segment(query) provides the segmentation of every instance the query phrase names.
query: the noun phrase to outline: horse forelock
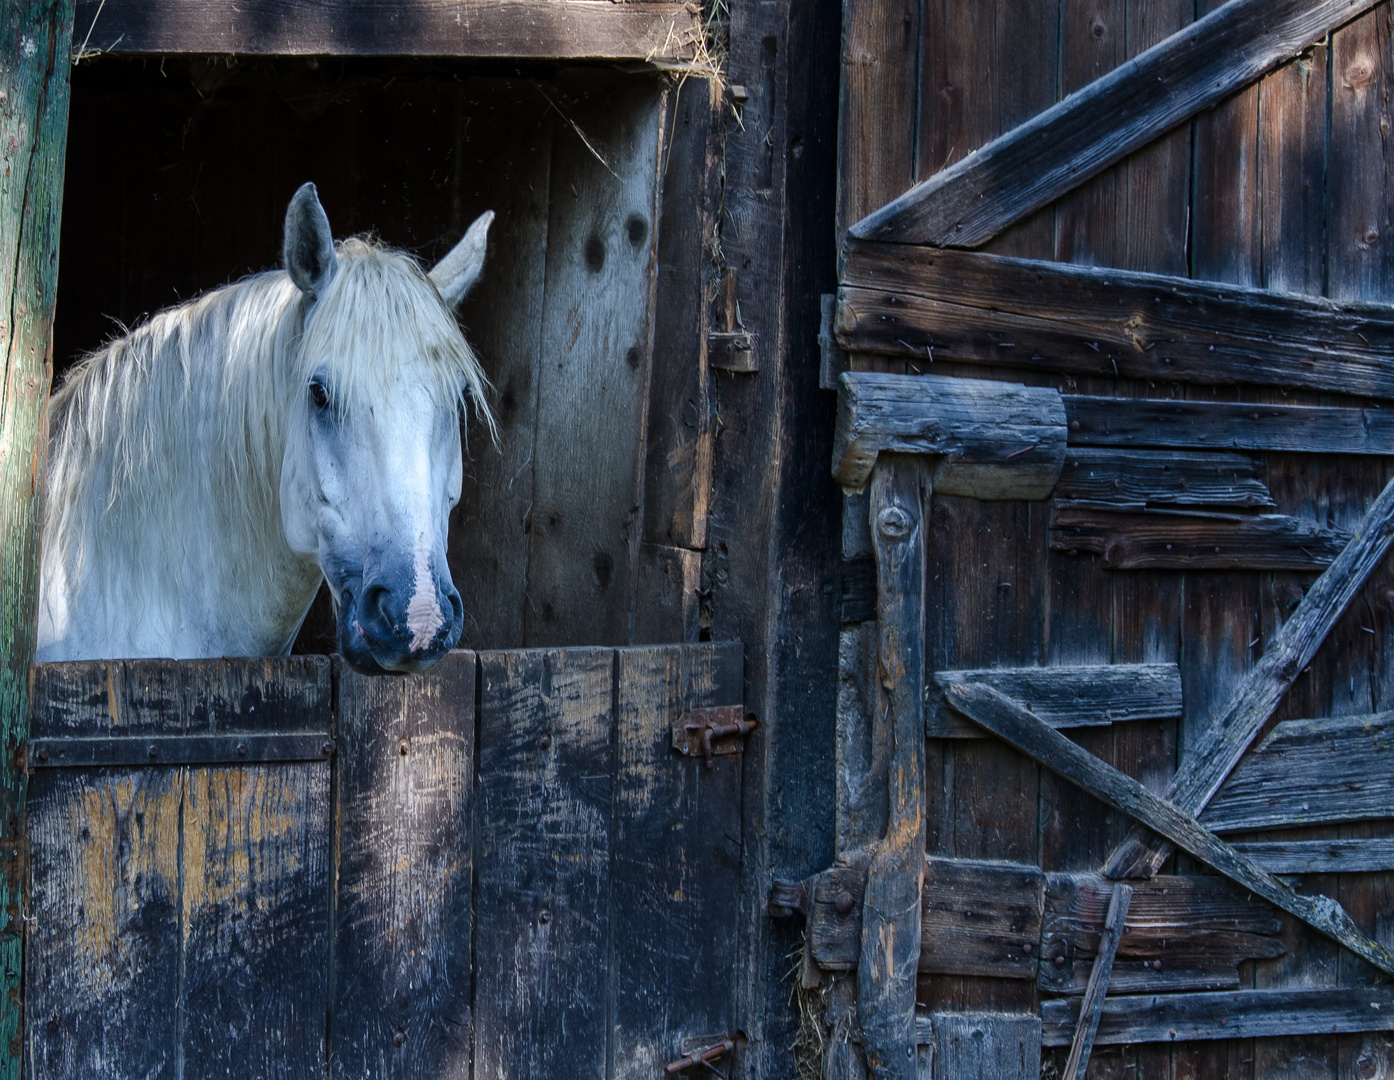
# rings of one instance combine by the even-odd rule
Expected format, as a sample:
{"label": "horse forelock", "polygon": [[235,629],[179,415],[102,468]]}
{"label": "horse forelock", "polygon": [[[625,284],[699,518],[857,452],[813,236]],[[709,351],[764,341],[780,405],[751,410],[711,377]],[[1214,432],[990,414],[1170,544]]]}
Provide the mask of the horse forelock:
{"label": "horse forelock", "polygon": [[336,407],[346,415],[362,404],[381,400],[405,380],[422,382],[434,400],[470,407],[496,438],[495,424],[487,403],[489,384],[453,313],[419,264],[409,254],[354,237],[338,244],[339,267],[333,280],[316,301],[305,326],[299,352],[298,380],[305,384],[315,375],[326,375]]}

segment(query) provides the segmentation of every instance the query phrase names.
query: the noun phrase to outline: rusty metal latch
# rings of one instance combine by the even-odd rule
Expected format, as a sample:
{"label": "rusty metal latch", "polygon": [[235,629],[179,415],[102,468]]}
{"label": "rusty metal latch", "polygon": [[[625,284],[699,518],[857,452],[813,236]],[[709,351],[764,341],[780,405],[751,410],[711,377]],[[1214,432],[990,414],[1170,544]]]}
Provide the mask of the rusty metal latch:
{"label": "rusty metal latch", "polygon": [[734,1051],[735,1045],[731,1039],[726,1039],[721,1042],[704,1048],[694,1050],[665,1066],[665,1073],[670,1076],[695,1067],[704,1067],[723,1079],[727,1080],[725,1074],[718,1070],[711,1062]]}
{"label": "rusty metal latch", "polygon": [[672,748],[686,756],[702,756],[708,769],[714,766],[714,757],[739,754],[743,752],[743,739],[758,726],[756,718],[746,715],[742,705],[697,708],[681,714],[671,725]]}

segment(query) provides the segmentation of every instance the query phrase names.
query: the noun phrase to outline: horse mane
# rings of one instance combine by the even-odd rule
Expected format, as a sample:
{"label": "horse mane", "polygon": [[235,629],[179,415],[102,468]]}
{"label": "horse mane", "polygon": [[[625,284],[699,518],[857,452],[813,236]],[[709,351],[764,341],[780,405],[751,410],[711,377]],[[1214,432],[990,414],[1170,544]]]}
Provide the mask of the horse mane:
{"label": "horse mane", "polygon": [[339,271],[306,315],[304,298],[283,270],[257,274],[160,313],[82,359],[49,400],[50,452],[44,519],[44,562],[63,571],[70,585],[80,587],[99,534],[104,548],[123,551],[128,582],[165,580],[165,586],[199,588],[199,581],[169,583],[189,546],[245,536],[254,522],[275,533],[227,554],[251,589],[271,585],[281,549],[279,506],[280,473],[290,419],[305,404],[308,381],[319,374],[343,413],[384,397],[409,364],[438,400],[472,405],[494,439],[498,435],[485,398],[490,387],[455,318],[424,271],[410,255],[362,237],[338,243]]}

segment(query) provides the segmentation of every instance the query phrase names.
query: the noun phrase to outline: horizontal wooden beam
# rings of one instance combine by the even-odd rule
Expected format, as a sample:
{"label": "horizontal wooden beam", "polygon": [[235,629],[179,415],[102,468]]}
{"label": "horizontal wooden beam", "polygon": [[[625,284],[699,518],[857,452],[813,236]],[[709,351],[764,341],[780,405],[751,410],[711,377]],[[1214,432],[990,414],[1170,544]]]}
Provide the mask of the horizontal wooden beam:
{"label": "horizontal wooden beam", "polygon": [[[922,901],[920,972],[1014,979],[1035,979],[1043,993],[1083,994],[1113,884],[1097,874],[1057,873],[1043,876],[1035,866],[928,857]],[[1279,937],[1283,924],[1270,907],[1216,875],[1162,876],[1135,884],[1133,915],[1125,929],[1112,979],[1117,991],[1154,993],[1188,989],[1219,989],[1239,986],[1238,965],[1247,960],[1279,956],[1286,950]],[[851,853],[846,862],[780,894],[782,899],[804,909],[810,954],[816,965],[833,971],[857,968],[867,859],[864,853]]]}
{"label": "horizontal wooden beam", "polygon": [[[1315,582],[1220,711],[1196,739],[1167,788],[1167,799],[1188,813],[1200,814],[1267,722],[1292,683],[1311,660],[1336,621],[1376,567],[1382,563],[1394,538],[1394,484],[1392,480],[1374,501],[1345,550]],[[1114,877],[1150,876],[1158,871],[1172,849],[1169,843],[1135,829],[1109,856],[1105,872]]]}
{"label": "horizontal wooden beam", "polygon": [[1119,512],[1057,502],[1051,507],[1050,548],[1059,551],[1102,554],[1104,566],[1110,569],[1222,569],[1321,570],[1330,565],[1350,540],[1350,534],[1287,515],[1243,515],[1160,510]]}
{"label": "horizontal wooden beam", "polygon": [[845,488],[861,488],[868,482],[880,452],[930,455],[939,458],[934,478],[934,492],[988,499],[1042,499],[1048,496],[1059,475],[1065,452],[1065,416],[1057,391],[1004,382],[967,379],[846,372],[841,375],[833,461],[833,475]]}
{"label": "horizontal wooden beam", "polygon": [[77,0],[75,45],[93,51],[129,55],[200,53],[267,55],[375,55],[627,60],[680,65],[692,61],[703,36],[696,5],[665,2],[612,3],[607,0],[159,0]]}
{"label": "horizontal wooden beam", "polygon": [[1311,926],[1383,971],[1394,973],[1394,954],[1355,924],[1340,904],[1330,897],[1298,895],[1288,885],[1268,874],[1202,826],[1194,818],[1051,728],[1017,703],[989,687],[953,684],[944,691],[949,704],[1011,745],[1090,794],[1147,826],[1240,885]]}
{"label": "horizontal wooden beam", "polygon": [[[1231,992],[1115,997],[1106,1001],[1095,1041],[1097,1045],[1346,1033],[1394,1030],[1394,987],[1338,988],[1311,990],[1247,990]],[[1042,1001],[1043,1046],[1068,1046],[1078,1021],[1079,1005],[1077,998]]]}
{"label": "horizontal wooden beam", "polygon": [[1196,113],[1215,104],[1374,5],[1375,0],[1232,0],[1123,64],[1068,98],[933,176],[851,227],[858,238],[965,247],[977,247],[1012,223],[1046,205],[1131,152],[1151,142]]}
{"label": "horizontal wooden beam", "polygon": [[1200,816],[1201,823],[1216,831],[1296,827],[1329,822],[1385,818],[1394,815],[1394,713],[1283,721],[1243,758]]}
{"label": "horizontal wooden beam", "polygon": [[1272,841],[1234,843],[1234,847],[1270,873],[1287,875],[1378,872],[1394,870],[1394,837],[1375,838]]}
{"label": "horizontal wooden beam", "polygon": [[849,241],[843,250],[835,325],[838,341],[845,349],[902,356],[926,364],[931,357],[1009,368],[1212,385],[1253,384],[1315,389],[1368,397],[1394,398],[1394,305],[1282,294],[1187,278],[905,245]]}
{"label": "horizontal wooden beam", "polygon": [[938,690],[930,695],[926,718],[926,734],[931,737],[982,738],[983,730],[944,706],[941,689],[952,683],[988,685],[1025,704],[1044,721],[1058,728],[1097,726],[1140,720],[1180,718],[1182,710],[1182,689],[1179,667],[1174,664],[1118,664],[944,671],[933,673]]}
{"label": "horizontal wooden beam", "polygon": [[1075,447],[1068,450],[1062,471],[1052,495],[1055,500],[1067,500],[1076,505],[1119,511],[1165,508],[1223,509],[1264,509],[1276,506],[1267,487],[1259,478],[1258,462],[1241,454]]}
{"label": "horizontal wooden beam", "polygon": [[1376,455],[1394,454],[1394,409],[1258,404],[1062,395],[1068,420],[1070,445],[1266,451]]}

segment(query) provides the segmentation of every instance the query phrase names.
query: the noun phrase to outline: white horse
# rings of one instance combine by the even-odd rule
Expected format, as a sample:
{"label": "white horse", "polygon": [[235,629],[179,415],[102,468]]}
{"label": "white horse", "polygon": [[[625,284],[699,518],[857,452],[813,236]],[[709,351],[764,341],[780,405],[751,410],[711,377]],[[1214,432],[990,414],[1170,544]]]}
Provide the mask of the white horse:
{"label": "white horse", "polygon": [[285,225],[285,271],[256,275],[164,312],[87,358],[52,397],[39,607],[39,660],[285,654],[324,579],[336,604],[338,648],[354,667],[369,672],[420,670],[442,656],[460,637],[463,612],[446,563],[447,516],[461,493],[461,412],[469,400],[492,433],[484,376],[453,313],[482,270],[491,211],[478,218],[455,248],[428,275],[406,254],[355,238],[336,246],[313,184],[304,184],[289,204]]}

